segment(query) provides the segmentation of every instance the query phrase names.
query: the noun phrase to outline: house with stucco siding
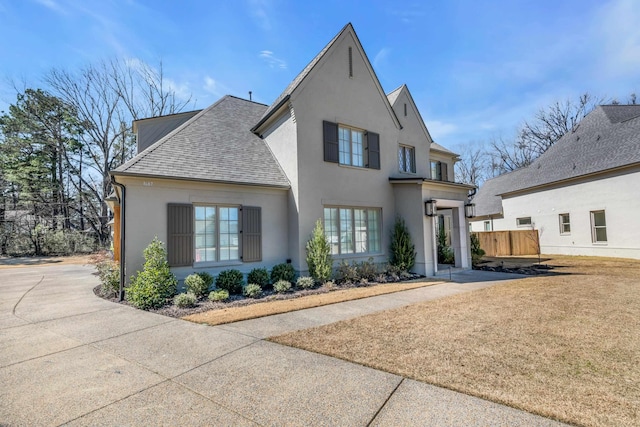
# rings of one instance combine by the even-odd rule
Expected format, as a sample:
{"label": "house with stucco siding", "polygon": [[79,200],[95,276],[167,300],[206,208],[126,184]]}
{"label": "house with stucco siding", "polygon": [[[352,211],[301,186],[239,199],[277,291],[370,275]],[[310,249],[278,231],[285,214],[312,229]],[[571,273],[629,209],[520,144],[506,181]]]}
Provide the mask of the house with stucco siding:
{"label": "house with stucco siding", "polygon": [[432,276],[437,270],[435,239],[436,217],[425,216],[425,201],[450,213],[456,267],[470,269],[469,232],[463,209],[472,186],[453,182],[456,154],[433,142],[406,84],[385,93],[351,24],[347,25],[320,51],[270,106],[228,95],[201,111],[138,121],[135,126],[138,132],[139,152],[134,158],[111,172],[118,199],[115,209],[122,243],[121,262],[128,277],[143,265],[143,250],[155,235],[167,245],[169,261],[179,279],[197,270],[215,273],[233,267],[246,273],[255,267],[267,267],[287,261],[301,274],[307,272],[305,246],[317,220],[322,219],[335,261],[388,260],[391,231],[396,217],[403,217],[409,228],[417,253],[415,272]]}
{"label": "house with stucco siding", "polygon": [[632,258],[640,259],[640,155],[640,105],[602,105],[594,109],[571,131],[566,134],[530,165],[487,181],[482,185],[474,199],[477,215],[472,222],[473,232],[531,229],[538,230],[541,252],[547,254],[587,255]]}

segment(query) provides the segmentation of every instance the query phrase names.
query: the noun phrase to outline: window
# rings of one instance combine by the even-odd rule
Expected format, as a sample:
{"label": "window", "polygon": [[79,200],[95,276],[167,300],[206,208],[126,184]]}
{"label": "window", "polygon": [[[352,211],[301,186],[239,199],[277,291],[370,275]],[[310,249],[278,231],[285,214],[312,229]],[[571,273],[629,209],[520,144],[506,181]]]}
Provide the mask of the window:
{"label": "window", "polygon": [[489,221],[484,221],[484,231],[491,231],[491,222]]}
{"label": "window", "polygon": [[431,169],[431,179],[439,181],[448,181],[448,166],[446,163],[438,161],[430,161]]}
{"label": "window", "polygon": [[170,267],[191,266],[195,262],[222,262],[231,261],[256,262],[262,260],[261,207],[243,206],[201,205],[169,203],[167,207],[167,256]]}
{"label": "window", "polygon": [[379,134],[370,131],[360,130],[330,122],[323,121],[324,151],[324,161],[372,169],[380,169],[380,145]]}
{"label": "window", "polygon": [[516,219],[516,223],[517,227],[528,227],[532,225],[532,222],[531,217],[521,217],[523,218],[518,218]]}
{"label": "window", "polygon": [[368,208],[349,208],[327,207],[324,210],[324,226],[326,235],[331,247],[331,253],[336,255],[341,254],[376,253],[380,252],[381,239],[380,236],[380,224],[381,210]]}
{"label": "window", "polygon": [[239,207],[217,206],[195,206],[195,262],[208,262],[238,260],[240,259],[239,230]]}
{"label": "window", "polygon": [[339,163],[341,164],[362,167],[364,166],[363,158],[363,132],[355,129],[339,126]]}
{"label": "window", "polygon": [[592,237],[593,243],[607,243],[606,225],[605,210],[599,211],[591,211]]}
{"label": "window", "polygon": [[415,151],[414,147],[404,146],[400,146],[398,150],[398,155],[399,171],[403,172],[414,173],[416,172],[415,155]]}
{"label": "window", "polygon": [[570,226],[570,216],[567,212],[563,214],[559,214],[559,216],[560,234],[563,235],[570,234],[571,229]]}

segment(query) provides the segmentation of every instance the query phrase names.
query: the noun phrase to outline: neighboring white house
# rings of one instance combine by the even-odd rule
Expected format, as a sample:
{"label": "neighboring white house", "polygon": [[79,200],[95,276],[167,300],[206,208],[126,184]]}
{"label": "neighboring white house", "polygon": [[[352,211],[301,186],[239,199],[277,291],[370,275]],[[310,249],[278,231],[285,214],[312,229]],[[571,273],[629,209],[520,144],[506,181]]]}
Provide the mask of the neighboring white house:
{"label": "neighboring white house", "polygon": [[583,119],[575,129],[564,136],[529,166],[486,181],[475,196],[476,217],[472,223],[472,231],[494,231],[533,228],[538,229],[542,253],[640,258],[640,105],[604,105],[596,108]]}
{"label": "neighboring white house", "polygon": [[386,95],[351,25],[346,25],[269,106],[227,95],[202,111],[138,121],[135,126],[138,132],[139,154],[112,172],[119,202],[116,212],[124,236],[123,261],[128,277],[143,266],[143,248],[156,236],[167,244],[169,262],[178,278],[203,269],[214,274],[223,269],[236,268],[246,273],[257,266],[269,268],[278,263],[290,262],[299,273],[307,272],[305,246],[318,219],[323,221],[335,260],[388,260],[391,230],[397,215],[402,217],[408,225],[417,253],[415,272],[432,276],[437,270],[434,229],[437,219],[425,215],[425,202],[434,201],[438,208],[447,208],[451,216],[451,240],[457,268],[470,268],[469,235],[464,209],[471,186],[453,182],[456,154],[434,143],[405,84]]}

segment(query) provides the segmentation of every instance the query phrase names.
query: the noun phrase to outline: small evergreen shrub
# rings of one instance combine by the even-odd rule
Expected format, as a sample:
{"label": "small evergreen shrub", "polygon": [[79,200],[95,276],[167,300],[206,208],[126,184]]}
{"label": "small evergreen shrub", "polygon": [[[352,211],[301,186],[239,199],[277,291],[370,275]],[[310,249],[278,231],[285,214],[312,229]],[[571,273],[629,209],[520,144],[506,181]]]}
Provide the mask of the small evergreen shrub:
{"label": "small evergreen shrub", "polygon": [[312,288],[315,284],[315,281],[313,277],[302,276],[297,279],[296,284],[297,287],[303,289],[308,289]]}
{"label": "small evergreen shrub", "polygon": [[486,253],[480,246],[479,238],[477,234],[473,233],[470,237],[472,262],[472,265],[476,265],[480,262],[482,258]]}
{"label": "small evergreen shrub", "polygon": [[262,287],[269,285],[269,271],[265,268],[255,268],[249,272],[247,279],[247,283],[256,284]]}
{"label": "small evergreen shrub", "polygon": [[294,281],[295,275],[295,271],[292,265],[287,263],[281,263],[283,264],[278,264],[274,266],[271,272],[271,282],[275,284],[277,282],[282,280],[290,282]]}
{"label": "small evergreen shrub", "polygon": [[252,298],[256,298],[260,297],[262,293],[262,289],[260,285],[251,283],[249,284],[243,288],[243,294],[245,297]]}
{"label": "small evergreen shrub", "polygon": [[217,288],[227,290],[231,294],[241,294],[243,285],[244,284],[243,275],[239,270],[233,269],[222,271],[217,277],[215,282]]}
{"label": "small evergreen shrub", "polygon": [[214,302],[225,301],[229,299],[229,292],[226,290],[222,289],[218,289],[211,292],[210,293],[208,299]]}
{"label": "small evergreen shrub", "polygon": [[309,275],[319,282],[323,282],[329,279],[331,275],[333,262],[331,255],[331,248],[324,232],[322,220],[317,220],[317,221],[311,237],[306,245],[306,251],[307,253],[306,260],[309,270]]}
{"label": "small evergreen shrub", "polygon": [[358,273],[358,270],[355,264],[349,264],[347,261],[343,260],[338,266],[335,274],[338,281],[343,282],[356,282],[360,280],[360,277]]}
{"label": "small evergreen shrub", "polygon": [[447,236],[444,227],[439,227],[437,234],[437,251],[438,263],[443,264],[452,264],[455,262],[454,257],[454,252],[451,247],[447,243]]}
{"label": "small evergreen shrub", "polygon": [[187,308],[192,307],[196,304],[197,298],[193,293],[187,292],[189,293],[181,293],[175,296],[173,301],[175,306],[181,308]]}
{"label": "small evergreen shrub", "polygon": [[103,297],[112,297],[117,296],[120,288],[120,268],[118,263],[110,259],[104,259],[96,264],[96,268],[101,284],[100,292]]}
{"label": "small evergreen shrub", "polygon": [[142,271],[140,271],[131,279],[131,283],[126,292],[126,299],[138,308],[146,310],[152,308],[158,308],[165,304],[167,300],[175,295],[177,287],[177,281],[175,277],[171,272],[167,259],[167,254],[163,244],[156,236],[153,241],[145,248],[144,252],[145,263]]}
{"label": "small evergreen shrub", "polygon": [[208,290],[214,283],[214,278],[210,273],[206,272],[197,272],[199,273],[195,273],[202,278]]}
{"label": "small evergreen shrub", "polygon": [[402,270],[409,271],[414,266],[416,254],[414,245],[412,242],[410,234],[403,218],[397,217],[394,226],[391,237],[390,251],[391,255],[390,264],[395,266]]}
{"label": "small evergreen shrub", "polygon": [[204,279],[198,274],[191,274],[185,278],[184,283],[187,292],[192,294],[196,296],[196,298],[201,298],[207,295],[209,290],[209,286],[207,286]]}
{"label": "small evergreen shrub", "polygon": [[366,261],[361,262],[356,265],[356,271],[358,276],[363,279],[370,280],[374,280],[378,274],[378,267],[372,258],[370,258]]}
{"label": "small evergreen shrub", "polygon": [[290,282],[286,280],[280,280],[276,282],[273,285],[274,290],[278,293],[283,293],[289,291],[291,288],[291,282]]}

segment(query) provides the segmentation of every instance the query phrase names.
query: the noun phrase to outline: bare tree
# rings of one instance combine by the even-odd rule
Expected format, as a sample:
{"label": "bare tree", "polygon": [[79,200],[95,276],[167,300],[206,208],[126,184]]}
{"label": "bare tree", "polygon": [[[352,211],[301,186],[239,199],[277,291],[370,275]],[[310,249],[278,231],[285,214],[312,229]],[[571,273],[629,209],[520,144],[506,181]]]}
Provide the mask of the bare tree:
{"label": "bare tree", "polygon": [[[178,98],[173,88],[167,86],[161,67],[158,72],[150,66],[138,61],[123,62],[118,60],[110,60],[87,66],[77,72],[60,69],[52,69],[45,77],[45,81],[53,92],[76,111],[83,130],[77,137],[81,147],[76,158],[67,158],[68,163],[78,177],[76,185],[78,191],[85,200],[87,223],[99,237],[101,242],[106,242],[109,237],[107,223],[109,221],[108,208],[103,199],[112,191],[109,172],[130,158],[134,151],[134,140],[131,127],[132,121],[138,118],[156,116],[178,112],[190,102],[190,97],[184,100]],[[83,173],[78,173],[82,165],[86,166]]]}
{"label": "bare tree", "polygon": [[458,151],[460,155],[460,160],[456,163],[455,170],[455,181],[480,186],[490,175],[490,169],[487,152],[481,147],[473,147],[469,145],[464,145],[466,146],[459,147]]}
{"label": "bare tree", "polygon": [[557,101],[548,107],[539,110],[531,121],[525,121],[519,131],[513,143],[506,142],[502,139],[491,141],[492,154],[495,168],[501,173],[511,171],[528,165],[547,150],[565,134],[574,130],[582,119],[598,105],[604,103],[604,98],[598,98],[586,92],[576,100]]}

